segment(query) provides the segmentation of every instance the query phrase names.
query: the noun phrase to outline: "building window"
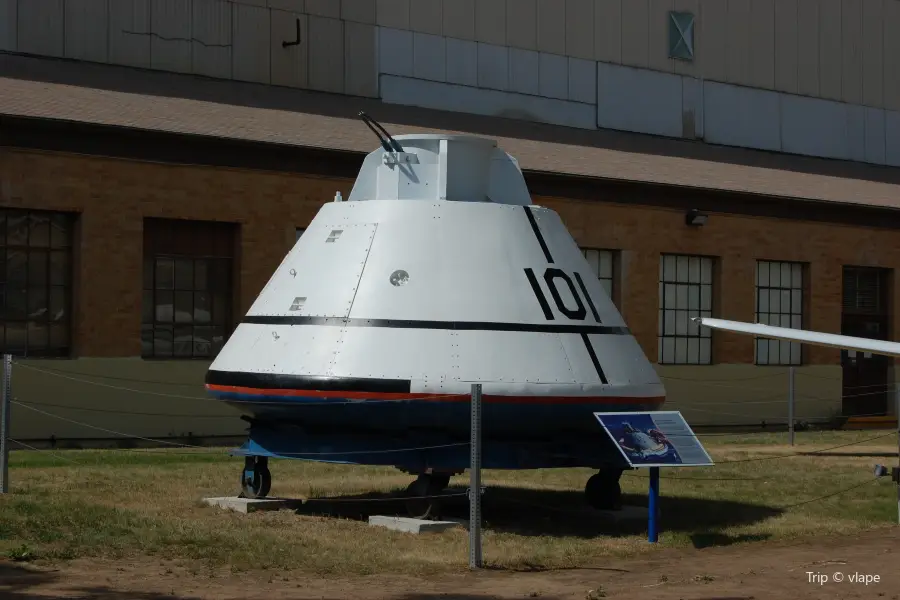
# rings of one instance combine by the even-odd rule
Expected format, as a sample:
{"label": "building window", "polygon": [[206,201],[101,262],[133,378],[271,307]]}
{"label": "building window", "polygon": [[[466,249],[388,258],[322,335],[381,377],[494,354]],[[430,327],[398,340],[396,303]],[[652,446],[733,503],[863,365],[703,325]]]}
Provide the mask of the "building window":
{"label": "building window", "polygon": [[671,58],[689,61],[693,60],[694,53],[693,48],[693,44],[694,18],[693,14],[685,12],[670,12],[668,27],[669,57]]}
{"label": "building window", "polygon": [[231,332],[232,313],[234,242],[234,228],[231,224],[180,220],[146,219],[144,226],[144,269],[142,327],[142,356],[146,358],[178,358],[213,359]]}
{"label": "building window", "polygon": [[305,231],[305,228],[296,228],[295,235],[295,243],[299,240]]}
{"label": "building window", "polygon": [[[757,261],[756,293],[756,321],[761,324],[801,329],[803,325],[803,264],[787,262]],[[797,342],[756,338],[756,365],[802,365],[802,345]]]}
{"label": "building window", "polygon": [[583,254],[591,268],[593,273],[600,281],[603,287],[610,299],[614,299],[614,273],[615,251],[610,250],[592,249],[582,249]]}
{"label": "building window", "polygon": [[22,357],[66,357],[70,355],[71,310],[72,242],[75,219],[73,215],[52,212],[6,209],[0,210],[0,295],[3,313],[0,341],[4,353]]}
{"label": "building window", "polygon": [[709,257],[674,255],[662,255],[660,261],[660,281],[659,285],[660,303],[658,326],[658,363],[663,364],[711,364],[711,329],[701,328],[690,319],[697,317],[712,317],[712,275],[713,259]]}

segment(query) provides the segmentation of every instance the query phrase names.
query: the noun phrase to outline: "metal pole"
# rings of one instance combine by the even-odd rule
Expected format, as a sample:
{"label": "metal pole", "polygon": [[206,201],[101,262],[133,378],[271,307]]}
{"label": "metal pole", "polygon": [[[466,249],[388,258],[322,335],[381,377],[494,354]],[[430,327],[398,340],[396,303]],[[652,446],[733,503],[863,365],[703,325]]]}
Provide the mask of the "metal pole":
{"label": "metal pole", "polygon": [[649,471],[650,477],[648,500],[648,541],[651,543],[657,543],[658,539],[658,506],[659,484],[659,467],[650,467]]}
{"label": "metal pole", "polygon": [[789,431],[789,437],[790,445],[794,446],[795,441],[794,436],[795,433],[794,428],[794,414],[795,392],[795,368],[790,366],[789,373],[789,396],[788,409]]}
{"label": "metal pole", "polygon": [[482,568],[481,513],[481,420],[482,388],[481,384],[471,384],[471,435],[470,444],[471,456],[470,469],[469,514],[469,565],[470,569]]}
{"label": "metal pole", "polygon": [[0,394],[0,493],[6,494],[9,490],[9,476],[8,472],[9,450],[9,438],[11,414],[11,388],[12,358],[10,354],[5,354],[3,368],[3,383],[2,394]]}

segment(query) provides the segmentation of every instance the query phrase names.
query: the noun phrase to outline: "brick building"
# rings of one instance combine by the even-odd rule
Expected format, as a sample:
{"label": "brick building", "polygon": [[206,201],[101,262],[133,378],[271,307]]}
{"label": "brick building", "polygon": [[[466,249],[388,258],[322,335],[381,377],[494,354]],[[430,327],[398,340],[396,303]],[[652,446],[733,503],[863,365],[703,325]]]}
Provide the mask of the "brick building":
{"label": "brick building", "polygon": [[[568,55],[569,99],[530,95],[527,106],[515,92],[477,85],[470,90],[507,96],[457,96],[463,107],[440,106],[442,96],[462,87],[434,88],[425,75],[429,54],[417,49],[414,78],[379,67],[373,84],[359,61],[385,58],[385,48],[403,38],[361,15],[323,15],[311,0],[296,13],[303,32],[300,50],[272,43],[269,80],[230,76],[95,58],[31,47],[0,56],[0,262],[4,267],[2,345],[20,358],[14,370],[14,396],[34,408],[99,428],[93,429],[16,405],[13,437],[31,440],[110,437],[109,430],[148,437],[241,435],[244,423],[202,394],[203,375],[212,357],[320,206],[340,191],[346,198],[365,154],[377,147],[377,140],[355,115],[363,109],[395,134],[432,131],[462,132],[490,137],[519,161],[535,203],[557,210],[594,267],[647,354],[657,363],[673,407],[697,425],[755,425],[786,420],[789,367],[795,367],[796,413],[803,420],[828,420],[838,416],[893,414],[888,390],[895,380],[894,364],[876,357],[694,329],[688,317],[701,314],[887,339],[898,338],[896,268],[900,268],[900,177],[889,108],[866,108],[861,156],[843,160],[806,150],[813,142],[775,150],[733,141],[759,125],[753,107],[733,96],[734,119],[751,119],[743,130],[715,129],[726,90],[712,87],[702,113],[687,109],[689,82],[679,83],[678,133],[655,132],[653,123],[584,126],[564,121],[588,103],[577,88],[584,58]],[[344,39],[340,89],[332,89],[315,26],[337,22]],[[301,52],[306,79],[295,85],[275,80],[278,51]],[[595,90],[609,63],[594,61],[594,114],[618,111]],[[353,45],[371,30],[380,41],[375,52]],[[562,56],[536,49],[538,63]],[[868,126],[882,118],[881,139]],[[237,2],[233,19],[252,9]],[[273,35],[280,16],[269,8]],[[444,48],[453,41],[444,23]],[[411,40],[420,34],[407,22]]]}

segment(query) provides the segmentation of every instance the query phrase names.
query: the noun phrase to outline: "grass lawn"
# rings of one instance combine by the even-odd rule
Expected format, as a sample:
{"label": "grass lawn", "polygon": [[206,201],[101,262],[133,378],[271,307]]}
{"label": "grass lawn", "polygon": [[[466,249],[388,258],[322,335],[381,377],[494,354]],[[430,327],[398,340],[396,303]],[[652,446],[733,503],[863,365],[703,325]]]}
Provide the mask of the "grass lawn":
{"label": "grass lawn", "polygon": [[[225,450],[74,450],[57,452],[14,451],[10,463],[11,494],[0,496],[0,554],[13,558],[49,561],[87,556],[118,558],[141,555],[190,560],[195,569],[277,569],[319,574],[428,573],[462,569],[467,565],[467,532],[462,529],[418,537],[369,527],[363,518],[369,514],[402,514],[401,503],[370,500],[404,488],[412,477],[391,469],[272,460],[272,497],[338,497],[336,502],[310,502],[303,510],[240,515],[204,506],[200,498],[236,494],[243,460],[226,455]],[[797,446],[789,447],[786,433],[700,436],[717,463],[716,467],[663,470],[661,488],[662,533],[659,546],[705,546],[850,533],[897,522],[896,487],[886,477],[874,482],[872,464],[896,464],[897,438],[888,431],[797,432]],[[610,523],[590,511],[581,492],[591,472],[582,468],[512,472],[484,471],[484,555],[486,564],[506,568],[553,568],[585,566],[608,556],[654,552],[646,540],[646,522]],[[647,472],[641,470],[626,473],[621,480],[628,504],[646,504]],[[448,499],[447,516],[467,516],[465,497]],[[887,436],[812,457],[801,453],[877,437]],[[822,500],[807,502],[866,481],[863,487]],[[451,486],[464,493],[468,474],[453,479]]]}

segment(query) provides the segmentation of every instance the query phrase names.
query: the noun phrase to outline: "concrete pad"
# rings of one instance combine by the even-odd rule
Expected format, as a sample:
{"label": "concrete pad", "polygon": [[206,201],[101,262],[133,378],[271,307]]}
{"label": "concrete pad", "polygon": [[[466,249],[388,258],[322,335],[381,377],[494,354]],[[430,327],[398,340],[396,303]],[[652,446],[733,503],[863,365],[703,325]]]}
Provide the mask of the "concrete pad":
{"label": "concrete pad", "polygon": [[[596,510],[592,512],[601,517],[616,521],[640,520],[647,521],[649,517],[649,508],[642,506],[624,506],[619,510]],[[657,514],[661,516],[661,510]]]}
{"label": "concrete pad", "polygon": [[381,526],[393,530],[417,534],[422,533],[438,533],[455,527],[459,527],[461,523],[454,521],[432,521],[403,517],[392,517],[386,516],[374,515],[369,517],[369,526]]}
{"label": "concrete pad", "polygon": [[252,512],[277,510],[291,507],[291,505],[295,503],[287,499],[272,498],[258,499],[252,499],[236,497],[216,497],[212,498],[205,498],[204,501],[207,505],[235,511],[240,513],[247,514]]}

